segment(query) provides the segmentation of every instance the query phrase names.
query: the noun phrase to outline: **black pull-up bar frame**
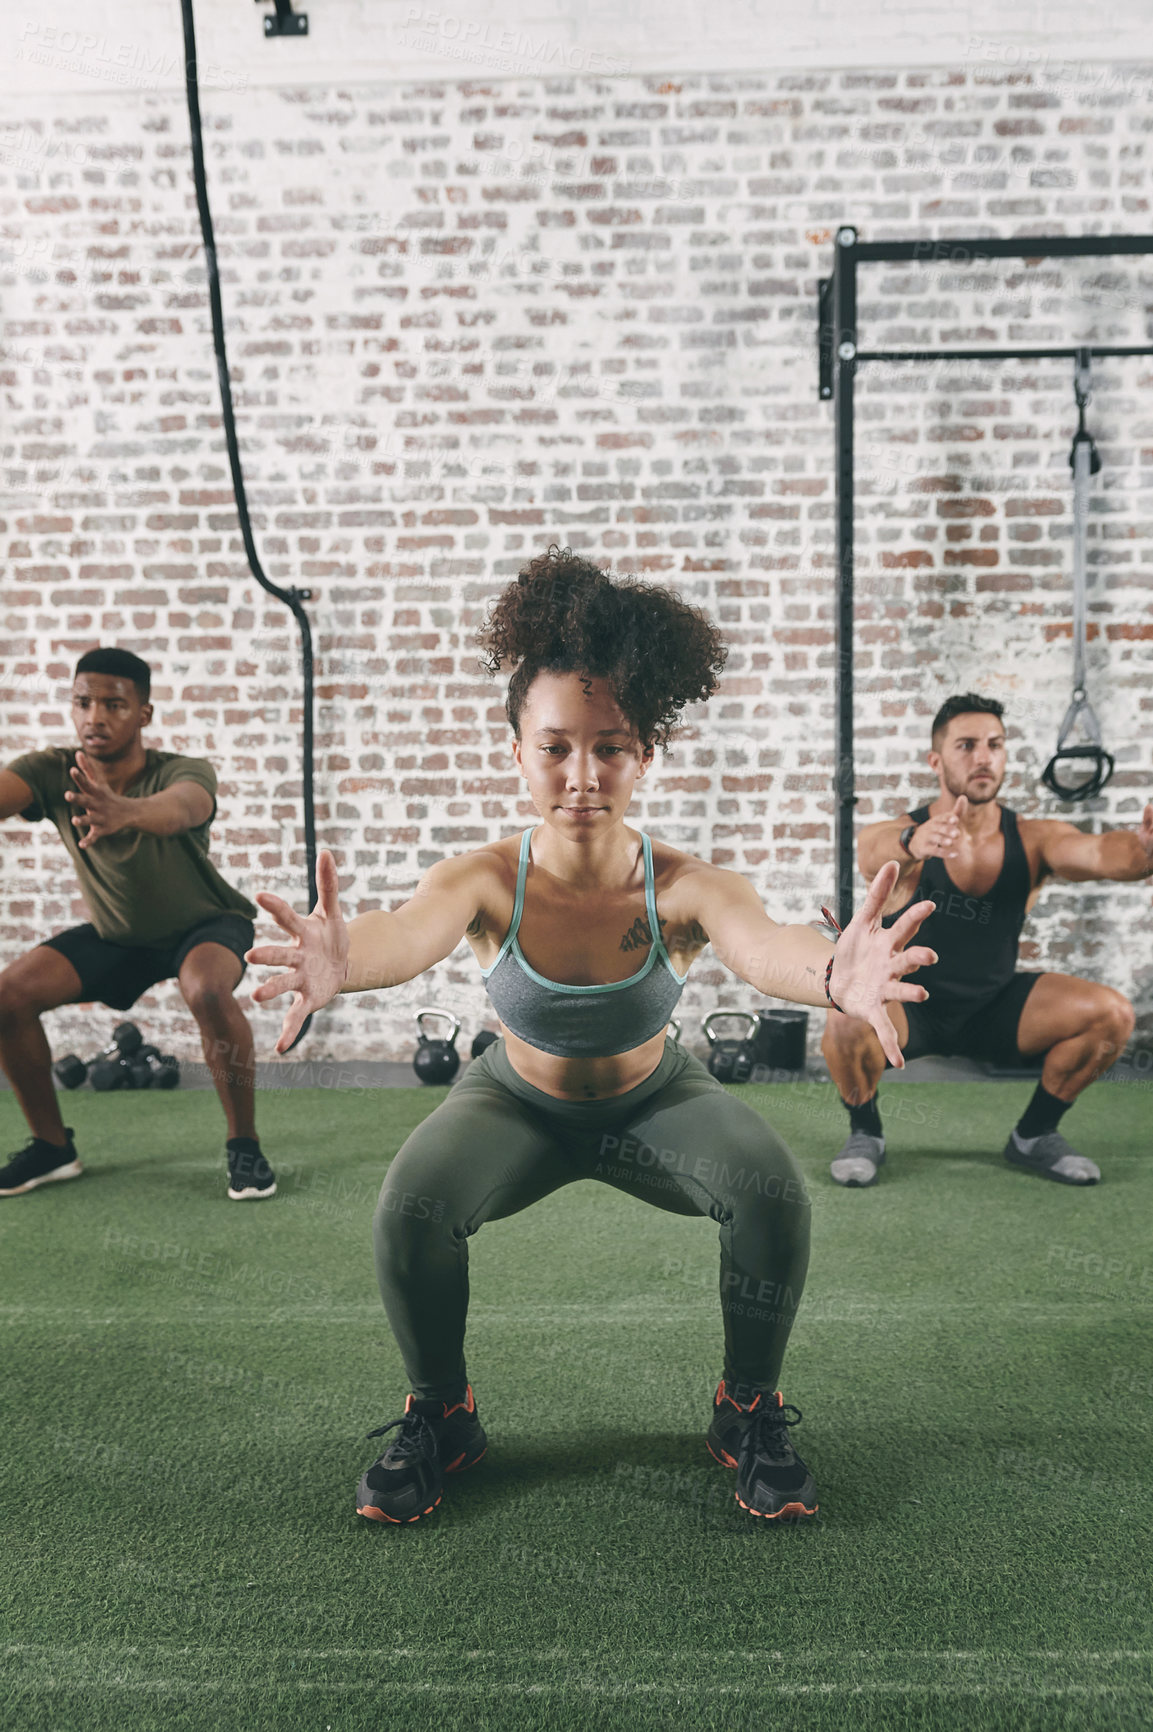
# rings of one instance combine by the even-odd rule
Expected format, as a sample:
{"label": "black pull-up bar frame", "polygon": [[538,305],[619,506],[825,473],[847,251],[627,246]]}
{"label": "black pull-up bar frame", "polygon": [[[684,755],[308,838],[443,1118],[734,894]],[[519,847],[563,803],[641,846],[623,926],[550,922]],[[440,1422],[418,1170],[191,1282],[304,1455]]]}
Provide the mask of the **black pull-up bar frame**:
{"label": "black pull-up bar frame", "polygon": [[1153,356],[1153,345],[962,349],[864,350],[858,349],[857,274],[860,264],[876,262],[973,266],[1004,258],[1094,257],[1153,254],[1153,235],[1050,236],[862,242],[855,227],[845,225],[836,230],[832,274],[819,283],[818,329],[819,395],[834,404],[837,604],[836,611],[836,793],[835,860],[838,920],[843,928],[852,917],[855,879],[853,813],[856,802],[854,754],[854,512],[855,500],[854,387],[857,367],[864,363],[912,363],[943,360],[985,361],[1075,358],[1084,351],[1094,357]]}

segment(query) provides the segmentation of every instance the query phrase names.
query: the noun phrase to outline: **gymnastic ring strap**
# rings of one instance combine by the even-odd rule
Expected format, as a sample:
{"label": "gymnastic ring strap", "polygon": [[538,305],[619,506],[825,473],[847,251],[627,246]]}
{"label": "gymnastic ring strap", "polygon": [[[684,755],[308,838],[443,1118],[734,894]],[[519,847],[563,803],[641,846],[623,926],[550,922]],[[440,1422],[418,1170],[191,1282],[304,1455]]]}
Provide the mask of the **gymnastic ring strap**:
{"label": "gymnastic ring strap", "polygon": [[[1057,749],[1041,776],[1044,784],[1062,800],[1090,799],[1102,791],[1114,772],[1114,759],[1103,747],[1099,722],[1086,693],[1086,611],[1087,527],[1091,476],[1101,469],[1101,459],[1085,426],[1085,410],[1090,396],[1089,351],[1078,351],[1074,385],[1079,420],[1070,455],[1074,486],[1073,589],[1074,691],[1059,732]],[[1075,781],[1062,780],[1062,768],[1075,773],[1092,764],[1091,772]],[[1068,743],[1075,732],[1082,736],[1078,744]]]}
{"label": "gymnastic ring strap", "polygon": [[[1083,687],[1078,687],[1060,727],[1056,751],[1042,774],[1043,783],[1062,800],[1077,800],[1090,798],[1100,793],[1108,783],[1114,771],[1114,759],[1102,744],[1099,721]],[[1075,773],[1087,765],[1093,766],[1088,777],[1082,776],[1075,781],[1061,779],[1063,765]],[[1079,732],[1083,738],[1076,744],[1067,743],[1075,732]]]}

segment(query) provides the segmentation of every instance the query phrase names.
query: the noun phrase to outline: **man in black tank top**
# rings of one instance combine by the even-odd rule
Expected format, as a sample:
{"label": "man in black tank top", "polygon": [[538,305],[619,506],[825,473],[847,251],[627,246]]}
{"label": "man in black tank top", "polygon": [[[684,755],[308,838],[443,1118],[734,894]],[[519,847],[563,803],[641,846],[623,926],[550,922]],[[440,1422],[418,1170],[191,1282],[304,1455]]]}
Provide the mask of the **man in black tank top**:
{"label": "man in black tank top", "polygon": [[[967,693],[948,698],[934,719],[929,764],[939,779],[940,794],[932,803],[863,829],[859,838],[859,868],[870,879],[885,861],[896,859],[902,868],[884,914],[887,926],[913,901],[931,898],[937,909],[922,925],[917,940],[938,952],[938,962],[917,972],[929,995],[927,1001],[887,1006],[906,1060],[929,1054],[958,1054],[1009,1065],[1044,1054],[1042,1079],[1003,1151],[1008,1162],[1065,1184],[1092,1184],[1101,1177],[1094,1163],[1076,1152],[1057,1129],[1063,1114],[1087,1085],[1111,1066],[1131,1036],[1135,1019],[1129,1000],[1109,986],[1065,974],[1016,971],[1022,923],[1046,878],[1130,881],[1153,874],[1153,805],[1146,805],[1141,828],[1093,835],[1055,819],[1020,819],[996,799],[1006,773],[1002,704]],[[842,1185],[871,1185],[886,1152],[875,1089],[887,1063],[874,1030],[859,1019],[828,1012],[823,1053],[850,1116],[851,1134],[830,1169]]]}

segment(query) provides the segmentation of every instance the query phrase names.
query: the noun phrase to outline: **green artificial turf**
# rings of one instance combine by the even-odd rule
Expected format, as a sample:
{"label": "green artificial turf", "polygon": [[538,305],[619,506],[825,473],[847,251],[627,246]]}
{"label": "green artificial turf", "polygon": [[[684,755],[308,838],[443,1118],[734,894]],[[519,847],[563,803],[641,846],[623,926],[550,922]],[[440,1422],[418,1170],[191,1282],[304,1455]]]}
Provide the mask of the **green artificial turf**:
{"label": "green artificial turf", "polygon": [[[376,1293],[369,1238],[372,1207],[387,1159],[445,1091],[320,1089],[260,1095],[260,1128],[281,1189],[268,1204],[226,1202],[222,1123],[214,1096],[190,1093],[70,1097],[85,1178],[0,1203],[3,1427],[0,1721],[16,1729],[268,1728],[322,1732],[430,1725],[485,1728],[987,1729],[1146,1728],[1153,1717],[1149,1486],[1153,1408],[1150,1096],[1146,1088],[1100,1084],[1065,1123],[1071,1138],[1105,1170],[1102,1186],[1074,1190],[1008,1169],[999,1153],[1032,1085],[994,1082],[883,1086],[889,1162],[871,1191],[838,1190],[826,1171],[847,1127],[831,1088],[813,1083],[743,1090],[797,1151],[814,1199],[814,1258],[782,1385],[805,1419],[794,1438],[817,1476],[822,1515],[799,1528],[756,1523],[732,1502],[733,1479],[703,1449],[721,1344],[714,1226],[659,1212],[596,1183],[577,1184],[475,1239],[469,1367],[491,1445],[483,1465],[450,1485],[437,1515],[403,1531],[359,1520],[353,1502],[357,1477],[379,1448],[364,1433],[401,1413],[406,1384]],[[25,1140],[9,1094],[0,1098],[0,1150]]]}

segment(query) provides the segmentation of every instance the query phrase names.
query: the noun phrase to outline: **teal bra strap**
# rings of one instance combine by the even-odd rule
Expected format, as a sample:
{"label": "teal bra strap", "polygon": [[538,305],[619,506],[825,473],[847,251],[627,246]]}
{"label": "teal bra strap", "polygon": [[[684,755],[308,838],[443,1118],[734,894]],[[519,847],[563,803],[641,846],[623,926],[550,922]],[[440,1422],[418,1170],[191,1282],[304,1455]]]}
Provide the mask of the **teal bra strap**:
{"label": "teal bra strap", "polygon": [[679,984],[683,985],[688,975],[679,975],[673,966],[661,934],[655,895],[655,872],[652,856],[651,842],[648,834],[642,832],[643,851],[644,855],[646,907],[653,947],[664,963],[668,971]]}
{"label": "teal bra strap", "polygon": [[647,833],[642,833],[642,841],[645,877],[645,888],[646,908],[652,941],[663,949],[657,913],[655,895],[655,875],[650,838]]}
{"label": "teal bra strap", "polygon": [[518,862],[518,873],[512,919],[505,941],[505,946],[509,946],[515,938],[519,928],[524,906],[527,871],[531,841],[536,826],[526,829],[522,836]]}

